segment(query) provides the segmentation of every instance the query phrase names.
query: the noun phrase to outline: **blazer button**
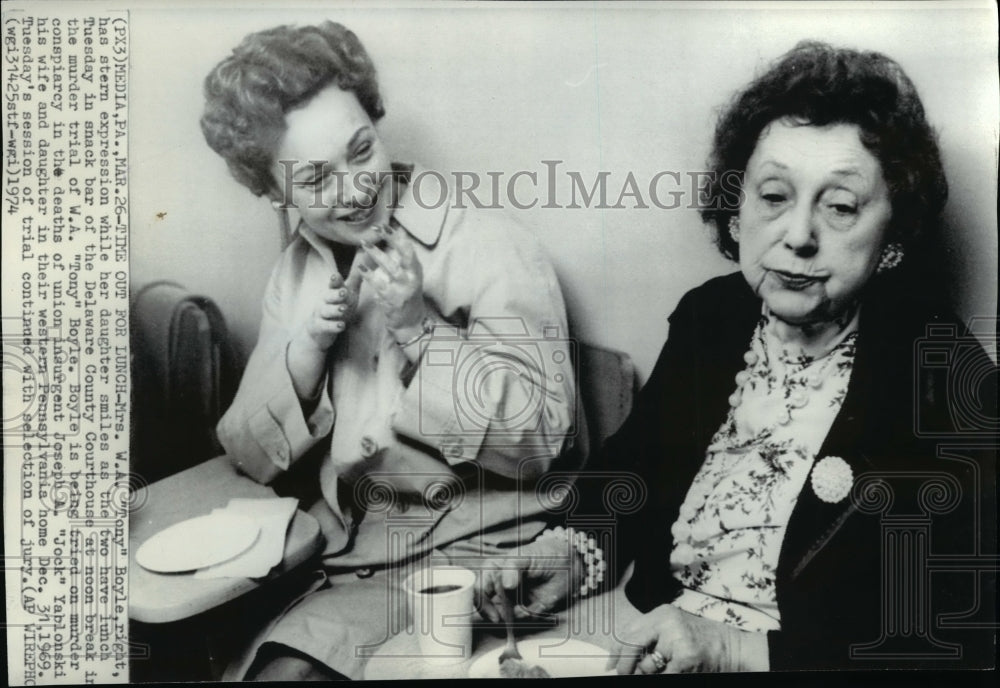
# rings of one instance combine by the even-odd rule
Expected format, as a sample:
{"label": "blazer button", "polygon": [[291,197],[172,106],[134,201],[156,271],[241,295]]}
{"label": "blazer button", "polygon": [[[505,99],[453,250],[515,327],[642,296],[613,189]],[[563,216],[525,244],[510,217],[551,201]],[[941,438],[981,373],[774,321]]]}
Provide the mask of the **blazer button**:
{"label": "blazer button", "polygon": [[445,438],[443,452],[446,456],[453,458],[461,458],[463,455],[463,441],[461,437],[452,435]]}
{"label": "blazer button", "polygon": [[374,573],[372,569],[367,567],[361,567],[354,572],[359,579],[363,579],[371,577]]}
{"label": "blazer button", "polygon": [[361,441],[361,446],[362,456],[365,458],[371,458],[379,450],[378,443],[370,436],[364,436]]}

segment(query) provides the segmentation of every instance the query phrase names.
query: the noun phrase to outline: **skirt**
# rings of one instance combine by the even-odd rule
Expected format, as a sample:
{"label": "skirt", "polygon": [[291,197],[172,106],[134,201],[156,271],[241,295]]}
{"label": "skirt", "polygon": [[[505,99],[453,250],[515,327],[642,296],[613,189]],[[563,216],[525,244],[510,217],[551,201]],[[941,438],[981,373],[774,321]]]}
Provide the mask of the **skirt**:
{"label": "skirt", "polygon": [[256,635],[235,661],[229,664],[222,677],[223,681],[243,681],[264,643],[276,643],[304,654],[349,679],[362,679],[367,662],[382,644],[406,629],[409,622],[409,606],[402,584],[412,572],[429,565],[461,565],[475,570],[477,561],[503,556],[511,551],[507,543],[501,545],[478,538],[460,540],[430,551],[421,557],[382,567],[361,567],[351,570],[328,568],[317,570],[312,584]]}

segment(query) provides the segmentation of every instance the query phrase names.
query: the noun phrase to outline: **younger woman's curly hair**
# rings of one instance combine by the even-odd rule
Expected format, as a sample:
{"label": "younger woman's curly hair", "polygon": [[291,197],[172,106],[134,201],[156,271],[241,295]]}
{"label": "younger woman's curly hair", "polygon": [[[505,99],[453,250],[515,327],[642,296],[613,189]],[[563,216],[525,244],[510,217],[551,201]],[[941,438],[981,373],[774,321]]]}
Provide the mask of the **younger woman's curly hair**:
{"label": "younger woman's curly hair", "polygon": [[343,90],[353,92],[373,123],[382,118],[385,112],[379,90],[375,67],[355,34],[340,24],[327,21],[315,26],[281,26],[248,35],[207,77],[204,84],[206,104],[200,125],[209,146],[225,159],[233,176],[257,196],[276,191],[271,169],[274,151],[285,129],[285,113],[309,101],[318,92],[334,82]]}
{"label": "younger woman's curly hair", "polygon": [[898,63],[883,54],[836,48],[820,42],[804,41],[780,58],[775,65],[735,97],[719,119],[708,164],[711,176],[701,210],[703,220],[716,226],[718,248],[728,259],[738,259],[738,244],[729,235],[728,222],[739,210],[733,179],[740,180],[763,130],[775,120],[786,119],[805,125],[824,126],[842,123],[858,125],[862,144],[878,159],[888,186],[892,208],[888,240],[908,244],[936,229],[948,192],[935,133],[929,125],[915,87]]}

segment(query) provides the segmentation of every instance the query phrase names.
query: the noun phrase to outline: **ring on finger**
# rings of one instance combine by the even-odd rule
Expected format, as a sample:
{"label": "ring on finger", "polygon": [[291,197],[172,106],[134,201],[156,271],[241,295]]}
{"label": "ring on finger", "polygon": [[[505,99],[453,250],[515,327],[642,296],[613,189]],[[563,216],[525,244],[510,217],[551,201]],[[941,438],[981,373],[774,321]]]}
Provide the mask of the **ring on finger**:
{"label": "ring on finger", "polygon": [[666,660],[663,654],[657,650],[654,650],[648,654],[649,659],[653,662],[657,673],[663,672],[667,664]]}

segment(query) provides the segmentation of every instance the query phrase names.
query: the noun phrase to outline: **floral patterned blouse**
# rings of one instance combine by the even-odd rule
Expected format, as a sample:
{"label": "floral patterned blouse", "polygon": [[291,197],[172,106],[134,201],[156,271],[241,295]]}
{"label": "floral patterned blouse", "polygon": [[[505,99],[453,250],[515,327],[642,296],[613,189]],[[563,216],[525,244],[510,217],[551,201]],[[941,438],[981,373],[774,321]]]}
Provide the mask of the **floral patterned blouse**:
{"label": "floral patterned blouse", "polygon": [[747,630],[762,632],[781,629],[775,593],[775,573],[784,532],[799,494],[804,487],[817,454],[841,406],[853,366],[857,333],[858,311],[821,334],[789,331],[789,326],[776,320],[765,308],[745,356],[746,368],[737,375],[730,411],[708,447],[705,461],[689,489],[673,527],[672,574],[685,588],[673,604],[686,611]]}

